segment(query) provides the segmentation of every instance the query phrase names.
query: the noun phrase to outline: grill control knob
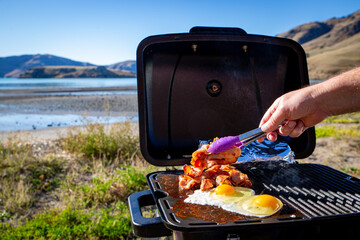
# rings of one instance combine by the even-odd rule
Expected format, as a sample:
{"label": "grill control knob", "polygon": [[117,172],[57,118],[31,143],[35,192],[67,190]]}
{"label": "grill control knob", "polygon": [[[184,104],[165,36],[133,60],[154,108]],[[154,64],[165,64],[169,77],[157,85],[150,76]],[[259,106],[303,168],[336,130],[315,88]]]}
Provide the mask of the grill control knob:
{"label": "grill control knob", "polygon": [[221,83],[217,80],[212,80],[208,82],[206,86],[207,91],[210,96],[214,97],[218,96],[221,92],[222,91],[222,87]]}

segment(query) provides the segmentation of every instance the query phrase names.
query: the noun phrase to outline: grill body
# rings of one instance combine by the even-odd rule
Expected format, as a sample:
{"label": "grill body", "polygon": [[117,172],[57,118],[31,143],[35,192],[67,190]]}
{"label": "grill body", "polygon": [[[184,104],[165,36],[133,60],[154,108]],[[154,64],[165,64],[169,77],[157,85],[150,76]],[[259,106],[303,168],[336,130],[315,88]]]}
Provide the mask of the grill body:
{"label": "grill body", "polygon": [[[248,217],[237,221],[220,224],[193,217],[185,218],[179,217],[176,213],[177,209],[172,208],[181,199],[172,196],[169,190],[162,184],[161,176],[168,175],[177,175],[182,173],[181,171],[167,172],[157,172],[147,175],[150,189],[147,193],[149,197],[150,204],[155,204],[159,211],[160,215],[158,224],[166,228],[150,227],[155,235],[160,236],[172,234],[175,239],[226,239],[230,238],[251,239],[307,239],[314,237],[321,239],[360,239],[360,180],[337,170],[323,165],[315,164],[292,164],[285,162],[255,162],[234,165],[241,171],[248,174],[250,180],[254,183],[253,188],[257,194],[270,194],[279,198],[284,203],[284,207],[278,214],[264,219]],[[142,226],[134,224],[135,232],[142,235]],[[173,182],[174,188],[178,187],[177,182]]]}

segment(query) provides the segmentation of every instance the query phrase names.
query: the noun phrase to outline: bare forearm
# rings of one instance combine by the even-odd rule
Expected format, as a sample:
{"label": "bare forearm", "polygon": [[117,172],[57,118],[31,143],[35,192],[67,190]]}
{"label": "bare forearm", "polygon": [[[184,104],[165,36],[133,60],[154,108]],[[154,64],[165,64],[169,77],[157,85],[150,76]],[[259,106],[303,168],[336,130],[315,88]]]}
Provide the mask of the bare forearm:
{"label": "bare forearm", "polygon": [[313,97],[317,102],[322,111],[326,112],[329,116],[342,114],[344,113],[355,112],[360,110],[360,67],[354,69],[342,74],[332,78],[317,85],[311,86],[314,90],[312,94]]}
{"label": "bare forearm", "polygon": [[[285,136],[297,137],[306,129],[317,124],[329,116],[358,111],[360,111],[360,67],[359,67],[320,83],[287,93],[278,98],[269,108],[264,115],[260,123],[261,128],[265,132],[273,132],[279,125],[283,125],[279,129],[279,133]],[[268,137],[271,140],[276,140],[276,132],[271,133]]]}

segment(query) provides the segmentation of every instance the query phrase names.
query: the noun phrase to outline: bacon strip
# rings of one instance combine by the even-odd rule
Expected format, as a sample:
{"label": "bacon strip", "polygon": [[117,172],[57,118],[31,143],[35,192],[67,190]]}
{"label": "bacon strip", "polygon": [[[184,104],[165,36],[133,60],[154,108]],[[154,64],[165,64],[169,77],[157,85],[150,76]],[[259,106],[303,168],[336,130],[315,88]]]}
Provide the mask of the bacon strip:
{"label": "bacon strip", "polygon": [[241,154],[241,149],[235,146],[234,146],[227,150],[216,154],[213,154],[207,151],[210,145],[209,144],[205,144],[199,149],[195,151],[192,155],[192,157],[191,164],[197,167],[208,168],[215,165],[219,165],[230,164],[236,162],[238,158]]}
{"label": "bacon strip", "polygon": [[180,175],[179,178],[179,185],[180,189],[187,189],[185,190],[197,188],[200,186],[200,182],[199,179],[196,179],[186,175]]}
{"label": "bacon strip", "polygon": [[[241,153],[240,148],[234,146],[227,150],[216,154],[212,154],[207,151],[210,145],[206,144],[192,154],[192,158],[191,162],[192,166],[188,165],[184,165],[184,175],[179,175],[179,187],[182,189],[195,189],[199,188],[204,191],[225,183],[234,186],[251,187],[252,184],[247,175],[241,172],[234,167],[229,165],[230,164],[236,162]],[[214,139],[215,142],[218,139]]]}

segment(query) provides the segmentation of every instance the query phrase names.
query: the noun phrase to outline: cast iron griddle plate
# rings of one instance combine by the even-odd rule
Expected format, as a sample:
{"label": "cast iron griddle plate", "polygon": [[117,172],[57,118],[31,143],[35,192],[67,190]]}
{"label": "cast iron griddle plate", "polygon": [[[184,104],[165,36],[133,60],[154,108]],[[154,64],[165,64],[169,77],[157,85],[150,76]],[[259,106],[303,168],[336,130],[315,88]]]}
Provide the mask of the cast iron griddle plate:
{"label": "cast iron griddle plate", "polygon": [[[183,204],[184,196],[178,190],[177,175],[184,173],[181,171],[167,172],[156,172],[148,175],[148,181],[156,203],[165,225],[172,230],[187,231],[200,231],[211,228],[231,229],[235,227],[238,232],[243,226],[247,229],[261,225],[279,225],[320,221],[340,221],[345,218],[353,218],[358,221],[360,220],[360,180],[327,166],[315,164],[291,164],[280,161],[264,161],[239,164],[235,165],[239,170],[247,174],[252,183],[256,194],[266,193],[279,198],[285,204],[280,212],[270,217],[264,218],[258,218],[246,217],[224,211],[219,213],[219,208],[197,205]],[[196,215],[188,213],[197,209],[204,209],[204,213]]]}

